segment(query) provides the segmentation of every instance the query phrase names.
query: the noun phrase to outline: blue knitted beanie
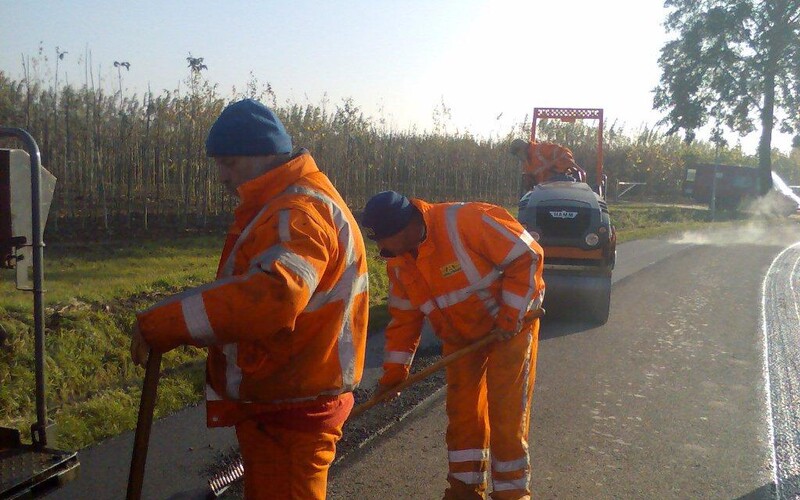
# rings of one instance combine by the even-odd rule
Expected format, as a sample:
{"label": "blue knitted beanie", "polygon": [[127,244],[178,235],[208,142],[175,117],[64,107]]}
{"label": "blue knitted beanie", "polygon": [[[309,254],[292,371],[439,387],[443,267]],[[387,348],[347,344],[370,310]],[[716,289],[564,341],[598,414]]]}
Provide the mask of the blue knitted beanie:
{"label": "blue knitted beanie", "polygon": [[394,191],[384,191],[373,196],[367,203],[363,212],[362,221],[367,237],[373,240],[380,240],[397,234],[408,225],[417,209],[406,197]]}
{"label": "blue knitted beanie", "polygon": [[210,129],[206,142],[207,155],[212,157],[221,156],[253,156],[270,155],[291,152],[292,148],[291,138],[278,118],[272,111],[259,102],[252,99],[245,99],[229,105],[222,112]]}

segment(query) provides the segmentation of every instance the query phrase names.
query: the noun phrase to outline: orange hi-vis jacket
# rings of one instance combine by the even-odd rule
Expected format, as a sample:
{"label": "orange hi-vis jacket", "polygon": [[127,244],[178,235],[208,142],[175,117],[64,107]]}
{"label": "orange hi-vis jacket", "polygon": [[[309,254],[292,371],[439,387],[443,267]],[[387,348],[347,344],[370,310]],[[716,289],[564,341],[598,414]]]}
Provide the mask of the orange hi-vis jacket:
{"label": "orange hi-vis jacket", "polygon": [[422,212],[427,232],[416,257],[406,254],[387,260],[387,271],[390,281],[388,304],[392,319],[386,330],[384,373],[380,383],[387,386],[395,385],[407,377],[420,337],[423,320],[427,317],[436,333],[444,342],[456,345],[466,344],[485,336],[495,327],[519,332],[528,313],[541,305],[544,296],[543,265],[543,249],[505,209],[485,203],[452,203],[430,204],[413,198],[412,203]]}
{"label": "orange hi-vis jacket", "polygon": [[229,426],[258,412],[317,404],[353,390],[361,379],[364,363],[368,307],[368,281],[365,245],[354,217],[327,177],[319,169],[306,151],[285,164],[239,186],[240,201],[221,258],[215,282],[172,296],[137,315],[142,335],[153,348],[163,352],[184,344],[208,347],[206,398],[209,426]]}
{"label": "orange hi-vis jacket", "polygon": [[557,173],[566,173],[572,171],[582,171],[581,167],[575,162],[572,152],[568,148],[554,143],[544,142],[529,142],[528,149],[528,162],[526,162],[524,169],[524,173],[531,175],[537,184],[547,181],[553,175]]}

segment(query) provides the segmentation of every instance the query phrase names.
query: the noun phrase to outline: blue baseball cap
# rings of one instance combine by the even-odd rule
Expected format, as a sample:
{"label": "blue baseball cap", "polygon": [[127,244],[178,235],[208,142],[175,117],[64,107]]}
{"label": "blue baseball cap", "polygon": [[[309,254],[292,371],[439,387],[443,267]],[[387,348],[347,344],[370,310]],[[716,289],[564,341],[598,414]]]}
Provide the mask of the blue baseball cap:
{"label": "blue baseball cap", "polygon": [[363,212],[362,221],[366,236],[372,240],[380,240],[395,235],[407,227],[417,209],[408,198],[394,191],[384,191],[373,196],[367,203]]}
{"label": "blue baseball cap", "polygon": [[210,129],[206,141],[207,155],[212,157],[219,156],[258,156],[292,152],[291,136],[286,132],[284,126],[274,112],[256,100],[250,99],[245,99],[231,104],[225,108]]}

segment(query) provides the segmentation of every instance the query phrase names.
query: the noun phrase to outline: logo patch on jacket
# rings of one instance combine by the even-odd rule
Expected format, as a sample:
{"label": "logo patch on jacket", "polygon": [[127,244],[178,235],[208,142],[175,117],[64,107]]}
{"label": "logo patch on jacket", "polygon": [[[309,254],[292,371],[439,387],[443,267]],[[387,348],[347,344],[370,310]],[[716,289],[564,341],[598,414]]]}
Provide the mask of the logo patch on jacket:
{"label": "logo patch on jacket", "polygon": [[456,261],[439,268],[441,269],[441,273],[443,277],[447,277],[452,275],[460,271],[461,271],[461,267],[460,262]]}

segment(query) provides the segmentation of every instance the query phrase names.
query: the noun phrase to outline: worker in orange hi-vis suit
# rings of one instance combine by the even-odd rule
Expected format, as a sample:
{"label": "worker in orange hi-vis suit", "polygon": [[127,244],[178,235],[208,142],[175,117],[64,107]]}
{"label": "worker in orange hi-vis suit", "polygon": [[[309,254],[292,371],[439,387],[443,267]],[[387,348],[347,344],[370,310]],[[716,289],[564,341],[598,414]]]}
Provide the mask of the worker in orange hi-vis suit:
{"label": "worker in orange hi-vis suit", "polygon": [[407,378],[426,316],[443,345],[443,356],[490,334],[499,334],[503,340],[458,359],[447,367],[447,404],[448,426],[446,436],[449,461],[448,487],[444,499],[485,498],[491,456],[492,499],[518,499],[530,497],[530,471],[528,445],[530,406],[534,382],[539,324],[533,313],[540,307],[544,295],[543,250],[505,209],[485,203],[451,203],[431,204],[415,199],[411,200],[391,190],[373,196],[366,205],[362,220],[366,235],[375,241],[386,259],[390,288],[388,302],[391,320],[386,330],[384,370],[378,393],[383,393]]}
{"label": "worker in orange hi-vis suit", "polygon": [[523,175],[523,186],[526,191],[532,189],[535,185],[552,180],[581,180],[580,176],[585,178],[585,172],[575,161],[571,150],[558,144],[546,142],[534,142],[515,139],[510,146],[511,153],[519,160]]}
{"label": "worker in orange hi-vis suit", "polygon": [[206,396],[208,426],[235,426],[244,465],[245,496],[249,499],[322,499],[326,497],[327,476],[344,423],[354,404],[352,392],[361,379],[364,364],[368,306],[365,246],[358,225],[338,192],[305,149],[292,150],[290,137],[272,110],[249,98],[226,107],[211,128],[206,141],[207,154],[215,159],[221,181],[239,200],[214,282],[165,299],[139,314],[130,349],[137,365],[145,362],[151,348],[163,352],[182,345],[208,347]]}

